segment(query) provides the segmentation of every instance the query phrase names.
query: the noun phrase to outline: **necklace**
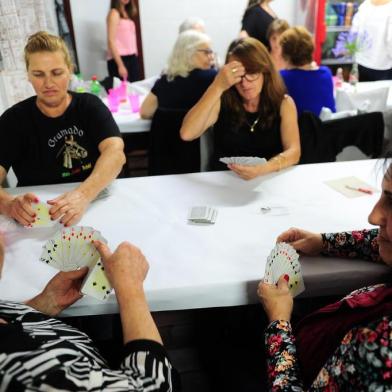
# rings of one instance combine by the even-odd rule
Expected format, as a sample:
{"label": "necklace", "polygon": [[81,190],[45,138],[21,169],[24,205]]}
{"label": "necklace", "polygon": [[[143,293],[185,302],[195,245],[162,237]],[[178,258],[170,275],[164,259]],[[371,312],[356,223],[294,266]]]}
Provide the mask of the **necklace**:
{"label": "necklace", "polygon": [[255,128],[258,123],[260,119],[260,114],[254,121],[252,124],[249,124],[247,121],[247,125],[251,128],[248,130],[253,133]]}

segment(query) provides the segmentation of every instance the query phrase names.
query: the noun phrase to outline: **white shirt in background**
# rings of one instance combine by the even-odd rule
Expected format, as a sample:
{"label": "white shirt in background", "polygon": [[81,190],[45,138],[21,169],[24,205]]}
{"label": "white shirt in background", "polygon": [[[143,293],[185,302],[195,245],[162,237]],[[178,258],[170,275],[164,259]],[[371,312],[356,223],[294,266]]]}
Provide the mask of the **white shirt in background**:
{"label": "white shirt in background", "polygon": [[387,70],[392,68],[392,0],[383,5],[376,5],[372,4],[371,0],[365,0],[360,6],[353,20],[351,32],[359,32],[359,38],[363,33],[367,35],[369,42],[368,47],[365,47],[356,54],[356,59],[357,63],[365,67],[376,70]]}

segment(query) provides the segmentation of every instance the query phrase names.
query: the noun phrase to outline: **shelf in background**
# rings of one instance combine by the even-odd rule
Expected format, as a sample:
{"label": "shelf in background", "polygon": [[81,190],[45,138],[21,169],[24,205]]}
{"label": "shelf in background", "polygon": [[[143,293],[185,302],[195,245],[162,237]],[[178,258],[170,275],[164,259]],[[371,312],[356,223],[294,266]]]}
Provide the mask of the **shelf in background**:
{"label": "shelf in background", "polygon": [[327,26],[326,28],[327,32],[343,32],[348,31],[350,30],[351,26]]}
{"label": "shelf in background", "polygon": [[338,58],[334,59],[328,58],[322,58],[321,60],[321,64],[326,65],[346,64],[351,64],[353,63],[352,59],[348,59]]}

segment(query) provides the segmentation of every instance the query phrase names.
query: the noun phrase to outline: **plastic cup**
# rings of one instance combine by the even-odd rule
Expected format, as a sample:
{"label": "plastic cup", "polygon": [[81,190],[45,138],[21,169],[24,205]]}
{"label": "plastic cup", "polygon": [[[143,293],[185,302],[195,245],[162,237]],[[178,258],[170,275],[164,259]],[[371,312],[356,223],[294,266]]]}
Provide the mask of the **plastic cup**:
{"label": "plastic cup", "polygon": [[108,102],[109,110],[112,112],[117,112],[119,107],[119,98],[117,94],[116,94],[113,93],[108,95]]}
{"label": "plastic cup", "polygon": [[140,108],[140,104],[139,95],[135,94],[132,94],[128,96],[132,112],[135,113],[139,112]]}

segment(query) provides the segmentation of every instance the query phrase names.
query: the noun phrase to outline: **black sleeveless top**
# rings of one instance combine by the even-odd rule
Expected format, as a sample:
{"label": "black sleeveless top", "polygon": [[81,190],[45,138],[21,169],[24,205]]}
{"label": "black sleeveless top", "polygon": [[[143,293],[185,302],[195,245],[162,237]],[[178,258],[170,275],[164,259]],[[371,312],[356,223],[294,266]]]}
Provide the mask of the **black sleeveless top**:
{"label": "black sleeveless top", "polygon": [[227,110],[222,107],[217,121],[214,126],[214,157],[212,165],[213,170],[227,170],[227,166],[219,161],[220,157],[243,156],[254,156],[263,157],[267,159],[277,155],[283,151],[280,129],[281,118],[278,114],[270,127],[266,127],[266,124],[261,117],[251,133],[251,129],[255,121],[259,117],[259,113],[252,113],[246,112],[246,123],[242,124],[237,124]]}

